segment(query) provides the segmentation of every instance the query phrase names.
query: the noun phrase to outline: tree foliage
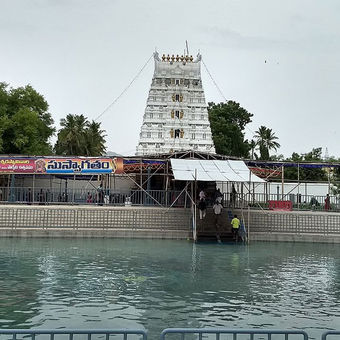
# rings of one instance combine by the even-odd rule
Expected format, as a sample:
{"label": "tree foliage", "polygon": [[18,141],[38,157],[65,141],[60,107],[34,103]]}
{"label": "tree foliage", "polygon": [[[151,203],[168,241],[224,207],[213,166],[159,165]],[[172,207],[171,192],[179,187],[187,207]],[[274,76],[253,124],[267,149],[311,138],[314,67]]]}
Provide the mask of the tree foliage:
{"label": "tree foliage", "polygon": [[[327,174],[323,168],[299,168],[299,176],[298,175],[298,167],[285,167],[285,179],[297,180],[299,177],[301,181],[307,180],[312,181],[327,181]],[[323,162],[322,155],[322,148],[321,147],[317,148],[313,148],[310,152],[303,154],[299,154],[294,152],[291,157],[286,159],[286,161],[295,162],[295,163],[312,162],[316,163]]]}
{"label": "tree foliage", "polygon": [[260,127],[256,132],[255,130],[256,145],[258,146],[260,154],[260,159],[263,160],[269,160],[270,158],[270,153],[271,149],[276,151],[280,146],[281,145],[277,142],[278,138],[272,130],[272,129],[268,128],[264,126],[260,126]]}
{"label": "tree foliage", "polygon": [[105,130],[101,130],[100,127],[101,123],[93,122],[95,121],[89,122],[84,115],[75,115],[69,114],[60,121],[61,128],[58,133],[58,138],[54,148],[57,155],[90,156],[100,156],[104,154],[106,150],[105,142]]}
{"label": "tree foliage", "polygon": [[48,104],[43,96],[33,89],[32,85],[26,85],[25,87],[11,88],[5,83],[0,83],[0,152],[7,154],[20,154],[43,155],[51,154],[52,150],[49,139],[53,134],[55,130],[52,125],[53,121],[48,109]]}
{"label": "tree foliage", "polygon": [[216,104],[212,102],[208,103],[208,109],[210,124],[212,132],[212,136],[217,153],[231,156],[244,157],[248,157],[249,155],[250,146],[247,140],[245,140],[244,130],[247,124],[249,124],[253,115],[243,108],[241,107],[239,103],[232,101],[227,101],[229,102]]}
{"label": "tree foliage", "polygon": [[105,130],[101,130],[101,123],[98,123],[94,121],[93,121],[88,124],[88,125],[86,133],[86,142],[87,150],[88,154],[93,156],[96,155],[101,155],[106,151],[105,140]]}

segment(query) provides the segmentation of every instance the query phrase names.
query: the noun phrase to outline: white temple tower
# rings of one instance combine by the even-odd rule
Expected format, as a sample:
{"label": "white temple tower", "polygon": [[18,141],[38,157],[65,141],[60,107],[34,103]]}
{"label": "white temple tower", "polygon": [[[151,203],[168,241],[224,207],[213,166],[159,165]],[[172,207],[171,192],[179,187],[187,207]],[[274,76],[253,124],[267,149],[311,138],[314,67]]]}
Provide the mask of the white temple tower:
{"label": "white temple tower", "polygon": [[201,54],[194,60],[192,56],[175,56],[163,55],[161,59],[156,51],[154,54],[155,68],[150,91],[148,97],[136,155],[153,155],[157,154],[191,150],[215,153],[207,110],[201,78]]}

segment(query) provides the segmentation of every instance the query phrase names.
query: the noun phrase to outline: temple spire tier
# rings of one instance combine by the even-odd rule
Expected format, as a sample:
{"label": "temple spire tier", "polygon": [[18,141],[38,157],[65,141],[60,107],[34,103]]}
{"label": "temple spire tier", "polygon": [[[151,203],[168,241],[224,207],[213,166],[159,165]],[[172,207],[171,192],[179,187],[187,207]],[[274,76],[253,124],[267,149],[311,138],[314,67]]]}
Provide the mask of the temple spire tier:
{"label": "temple spire tier", "polygon": [[199,54],[195,59],[191,56],[183,55],[167,55],[163,54],[161,59],[156,51],[154,55],[155,69],[148,97],[136,153],[137,156],[148,155],[152,155],[180,151],[193,150],[211,153],[215,153],[208,116],[207,106],[202,85],[201,76],[201,57]]}

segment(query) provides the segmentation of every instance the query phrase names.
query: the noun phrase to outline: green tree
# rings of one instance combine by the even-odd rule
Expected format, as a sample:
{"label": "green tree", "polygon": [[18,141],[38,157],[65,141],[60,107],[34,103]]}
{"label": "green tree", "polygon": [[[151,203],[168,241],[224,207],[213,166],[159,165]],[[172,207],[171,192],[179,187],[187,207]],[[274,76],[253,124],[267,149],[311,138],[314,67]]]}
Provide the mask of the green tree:
{"label": "green tree", "polygon": [[250,156],[252,160],[257,159],[257,154],[255,153],[256,145],[257,147],[256,141],[252,139],[249,143],[250,151]]}
{"label": "green tree", "polygon": [[57,140],[55,147],[56,154],[61,155],[86,155],[86,145],[85,130],[87,127],[88,121],[84,115],[76,115],[68,114],[66,117],[61,119],[60,124],[61,128],[58,133]]}
{"label": "green tree", "polygon": [[55,131],[52,118],[48,110],[48,104],[42,95],[37,92],[32,86],[28,85],[24,87],[13,88],[9,88],[8,84],[4,83],[0,83],[0,152],[10,154],[21,154],[44,155],[51,154],[52,150],[49,140]]}
{"label": "green tree", "polygon": [[[296,167],[285,167],[285,179],[297,180],[299,177],[301,181],[305,180],[316,181],[327,181],[327,175],[325,171],[322,167],[315,168],[313,167],[309,168],[305,168],[301,167],[299,169]],[[293,153],[291,157],[285,160],[289,162],[300,163],[308,162],[319,163],[323,162],[322,155],[322,148],[321,147],[317,148],[313,148],[310,152],[303,154]],[[299,170],[299,175],[297,174]]]}
{"label": "green tree", "polygon": [[[335,195],[340,196],[340,167],[336,167],[332,169],[327,170],[330,171],[331,185],[332,183],[331,188],[332,194]],[[333,158],[331,161],[331,162],[340,163],[340,159],[336,160],[338,159]]]}
{"label": "green tree", "polygon": [[263,160],[269,160],[270,158],[270,153],[271,149],[276,151],[280,146],[281,145],[277,142],[278,138],[272,130],[272,129],[268,128],[264,126],[260,126],[260,128],[256,131],[255,132],[256,143],[259,149],[260,153],[260,159]]}
{"label": "green tree", "polygon": [[216,104],[212,102],[208,103],[208,109],[210,124],[212,132],[212,136],[217,153],[231,156],[244,157],[248,157],[250,148],[249,144],[244,135],[244,130],[247,124],[251,122],[251,118],[253,115],[243,108],[241,107],[239,103],[232,101],[227,101],[229,102]]}
{"label": "green tree", "polygon": [[58,137],[55,146],[55,150],[56,154],[61,155],[86,156],[99,156],[104,154],[106,149],[105,144],[105,131],[100,129],[100,124],[93,121],[90,123],[84,115],[75,115],[69,114],[60,121],[61,128],[58,133]]}
{"label": "green tree", "polygon": [[106,141],[105,139],[106,135],[105,134],[105,130],[101,130],[100,127],[101,123],[98,123],[94,121],[88,124],[88,125],[85,136],[86,141],[87,155],[90,156],[99,156],[103,155],[106,151],[106,147],[105,145]]}

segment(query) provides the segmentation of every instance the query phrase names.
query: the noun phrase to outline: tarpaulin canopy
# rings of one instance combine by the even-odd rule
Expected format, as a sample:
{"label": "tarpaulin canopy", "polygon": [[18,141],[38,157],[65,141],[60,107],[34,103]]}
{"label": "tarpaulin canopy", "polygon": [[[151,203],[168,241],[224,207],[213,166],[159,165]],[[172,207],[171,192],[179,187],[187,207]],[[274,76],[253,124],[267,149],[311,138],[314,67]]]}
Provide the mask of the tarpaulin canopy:
{"label": "tarpaulin canopy", "polygon": [[203,160],[181,159],[177,159],[171,158],[171,165],[175,180],[181,180],[190,181],[194,180],[203,181],[240,182],[265,182],[265,181],[252,173],[243,161],[235,160]]}

